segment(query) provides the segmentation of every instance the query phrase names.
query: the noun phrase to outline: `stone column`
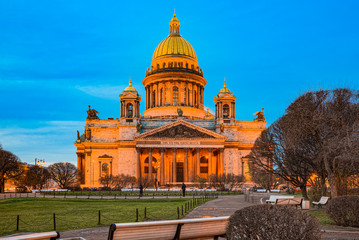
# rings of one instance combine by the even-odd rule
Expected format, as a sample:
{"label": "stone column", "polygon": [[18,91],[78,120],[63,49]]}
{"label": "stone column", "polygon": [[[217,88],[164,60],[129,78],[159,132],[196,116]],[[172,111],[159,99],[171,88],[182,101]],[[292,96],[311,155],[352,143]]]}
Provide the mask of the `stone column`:
{"label": "stone column", "polygon": [[112,163],[112,159],[110,162],[110,176],[114,175],[113,174]]}
{"label": "stone column", "polygon": [[224,149],[222,148],[220,149],[219,162],[219,170],[220,170],[218,174],[220,175],[224,174]]}
{"label": "stone column", "polygon": [[159,97],[159,93],[160,95],[159,90],[159,84],[157,81],[156,86],[156,101],[155,106],[158,107],[159,105],[160,98]]}
{"label": "stone column", "polygon": [[187,182],[188,182],[188,148],[183,149],[185,150],[185,154],[184,169],[184,181]]}
{"label": "stone column", "polygon": [[149,98],[149,94],[148,87],[147,85],[145,88],[145,96],[146,94],[145,99],[146,103],[145,104],[145,109],[148,109],[149,101],[148,102]]}
{"label": "stone column", "polygon": [[208,160],[208,175],[211,175],[213,173],[212,162],[212,150],[210,147],[208,150],[208,157],[209,155]]}
{"label": "stone column", "polygon": [[82,179],[83,167],[83,162],[82,153],[77,153],[77,164],[78,172],[77,177],[79,182],[80,180],[80,183],[82,183]]}
{"label": "stone column", "polygon": [[149,148],[148,150],[149,154],[149,158],[148,169],[148,175],[152,180],[152,148]]}
{"label": "stone column", "polygon": [[137,148],[136,151],[137,149],[137,181],[138,179],[138,182],[141,177],[141,148]]}
{"label": "stone column", "polygon": [[233,118],[235,118],[235,103],[233,103]]}
{"label": "stone column", "polygon": [[163,185],[165,184],[165,170],[164,155],[164,148],[161,148],[161,157],[160,170],[161,168],[160,175],[160,184]]}
{"label": "stone column", "polygon": [[173,106],[173,89],[174,85],[173,87],[173,82],[171,79],[170,84],[170,105]]}
{"label": "stone column", "polygon": [[101,161],[99,161],[99,178],[103,177],[102,176],[102,170]]}
{"label": "stone column", "polygon": [[200,105],[200,89],[199,84],[196,85],[197,89],[197,108],[201,108],[199,107]]}
{"label": "stone column", "polygon": [[186,98],[185,105],[188,106],[189,104],[189,92],[188,85],[188,81],[186,81]]}
{"label": "stone column", "polygon": [[173,160],[172,175],[172,182],[176,182],[177,181],[176,178],[176,148],[171,149],[173,150]]}
{"label": "stone column", "polygon": [[193,100],[191,102],[191,106],[194,107],[194,84],[193,83],[191,84],[192,88],[192,96],[191,100]]}
{"label": "stone column", "polygon": [[150,87],[150,107],[151,109],[154,105],[153,98],[153,84],[151,84]]}
{"label": "stone column", "polygon": [[196,175],[200,176],[200,148],[197,148],[196,151]]}

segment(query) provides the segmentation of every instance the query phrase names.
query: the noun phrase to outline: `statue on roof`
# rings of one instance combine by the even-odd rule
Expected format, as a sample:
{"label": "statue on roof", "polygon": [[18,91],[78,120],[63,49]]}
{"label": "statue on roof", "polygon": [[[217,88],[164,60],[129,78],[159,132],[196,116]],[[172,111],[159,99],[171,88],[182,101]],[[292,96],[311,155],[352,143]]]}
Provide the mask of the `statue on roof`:
{"label": "statue on roof", "polygon": [[98,119],[100,118],[96,115],[100,113],[98,112],[94,109],[93,108],[92,110],[90,105],[88,105],[89,109],[87,111],[87,115],[88,113],[87,119],[90,120]]}
{"label": "statue on roof", "polygon": [[254,120],[254,121],[259,122],[265,122],[264,108],[262,108],[262,111],[255,112],[253,115],[257,116],[256,117]]}
{"label": "statue on roof", "polygon": [[183,116],[183,112],[181,108],[177,108],[177,112],[179,117],[182,117]]}

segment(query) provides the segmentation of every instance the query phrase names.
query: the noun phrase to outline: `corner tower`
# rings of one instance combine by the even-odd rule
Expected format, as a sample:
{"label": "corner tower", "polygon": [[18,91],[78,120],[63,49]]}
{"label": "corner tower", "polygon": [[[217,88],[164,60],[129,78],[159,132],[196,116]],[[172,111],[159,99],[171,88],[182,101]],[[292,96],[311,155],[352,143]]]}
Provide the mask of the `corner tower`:
{"label": "corner tower", "polygon": [[143,113],[144,117],[151,118],[174,118],[178,117],[178,109],[182,109],[183,117],[192,118],[202,118],[206,116],[204,109],[204,89],[206,81],[203,77],[203,72],[199,67],[196,55],[194,50],[190,43],[180,36],[180,23],[175,14],[170,23],[170,33],[168,37],[161,41],[155,50],[153,56],[151,66],[146,72],[146,77],[142,80],[145,87],[146,101],[145,111]]}

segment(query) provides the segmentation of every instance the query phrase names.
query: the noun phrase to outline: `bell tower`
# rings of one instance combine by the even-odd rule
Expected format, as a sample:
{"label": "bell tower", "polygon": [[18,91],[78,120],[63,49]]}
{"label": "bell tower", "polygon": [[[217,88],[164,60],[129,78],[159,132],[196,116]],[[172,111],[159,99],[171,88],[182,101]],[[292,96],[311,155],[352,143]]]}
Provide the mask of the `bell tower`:
{"label": "bell tower", "polygon": [[226,86],[226,82],[224,79],[224,86],[214,98],[215,108],[215,117],[218,123],[231,123],[231,120],[235,120],[235,104],[236,98],[233,94]]}
{"label": "bell tower", "polygon": [[138,93],[136,89],[132,86],[132,82],[130,78],[129,85],[129,86],[125,88],[125,89],[119,97],[120,97],[121,105],[121,118],[140,118],[140,105],[141,97]]}

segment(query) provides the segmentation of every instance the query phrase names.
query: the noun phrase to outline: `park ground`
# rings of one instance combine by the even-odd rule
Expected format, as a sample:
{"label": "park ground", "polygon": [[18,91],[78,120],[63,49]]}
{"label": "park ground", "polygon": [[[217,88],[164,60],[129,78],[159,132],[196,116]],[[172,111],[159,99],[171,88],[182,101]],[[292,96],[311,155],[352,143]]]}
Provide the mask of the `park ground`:
{"label": "park ground", "polygon": [[[134,221],[136,208],[140,209],[140,217],[143,221],[144,209],[146,207],[148,220],[165,219],[177,219],[177,207],[183,206],[193,198],[171,199],[164,198],[146,199],[69,199],[24,199],[12,199],[0,200],[1,207],[0,212],[0,217],[1,228],[4,227],[3,216],[13,216],[20,212],[25,216],[34,216],[33,211],[44,216],[37,221],[24,218],[24,220],[27,224],[20,222],[25,228],[26,231],[40,231],[30,226],[41,224],[48,226],[47,230],[43,227],[42,231],[48,231],[52,230],[52,220],[50,212],[55,212],[59,216],[58,227],[62,238],[82,237],[88,240],[96,240],[107,239],[108,232],[110,224],[116,222],[129,222]],[[218,216],[229,216],[239,209],[256,204],[263,195],[258,195],[249,200],[243,195],[230,195],[228,196],[220,196],[216,199],[208,201],[183,214],[183,218],[213,217]],[[325,214],[323,210],[309,210],[308,213],[314,215],[320,221],[323,234],[322,239],[359,239],[359,228],[347,228],[335,226]],[[98,225],[98,211],[101,207],[102,214],[101,225]],[[16,219],[11,220],[16,223]],[[2,236],[6,232],[2,232]]]}

